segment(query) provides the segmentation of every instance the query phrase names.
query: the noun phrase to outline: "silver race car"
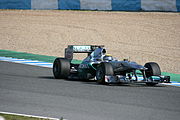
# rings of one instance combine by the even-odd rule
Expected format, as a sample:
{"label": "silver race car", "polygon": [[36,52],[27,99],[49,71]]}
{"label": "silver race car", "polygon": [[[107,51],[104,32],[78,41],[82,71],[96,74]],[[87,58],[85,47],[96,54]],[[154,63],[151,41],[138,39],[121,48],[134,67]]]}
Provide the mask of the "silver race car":
{"label": "silver race car", "polygon": [[[144,65],[140,65],[135,62],[125,59],[121,61],[116,59],[110,55],[106,54],[106,50],[103,45],[69,45],[65,50],[65,58],[56,58],[53,65],[53,69],[54,77],[58,79],[81,79],[85,80],[90,79],[96,80],[98,84],[107,84],[128,83],[145,83],[149,86],[154,86],[159,83],[168,82],[170,82],[170,76],[165,76],[161,75],[161,71],[159,66],[157,63],[153,62],[149,62]],[[87,57],[83,60],[78,63],[73,62],[73,54],[76,53],[87,53]]]}

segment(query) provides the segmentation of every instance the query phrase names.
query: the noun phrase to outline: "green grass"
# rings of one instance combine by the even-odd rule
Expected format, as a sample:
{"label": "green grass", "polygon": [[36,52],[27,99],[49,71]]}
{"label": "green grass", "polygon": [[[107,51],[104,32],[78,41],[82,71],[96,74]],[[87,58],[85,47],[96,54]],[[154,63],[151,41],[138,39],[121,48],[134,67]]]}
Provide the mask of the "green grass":
{"label": "green grass", "polygon": [[[23,52],[19,52],[7,50],[0,50],[0,56],[5,57],[11,57],[21,59],[26,59],[35,60],[47,62],[52,63],[54,62],[55,58],[58,58],[56,56],[52,56],[42,55],[35,54]],[[72,64],[73,63],[77,64],[81,62],[81,60],[72,60]]]}
{"label": "green grass", "polygon": [[[17,115],[13,115],[9,114],[0,113],[0,117],[1,115],[4,119],[5,117],[5,120],[53,120],[51,119],[37,118],[35,117],[29,117]],[[62,118],[58,120],[63,120],[63,118]]]}
{"label": "green grass", "polygon": [[171,78],[170,77],[171,81],[173,81],[180,82],[180,74],[169,73],[167,72],[162,72],[161,74],[165,76],[170,76]]}

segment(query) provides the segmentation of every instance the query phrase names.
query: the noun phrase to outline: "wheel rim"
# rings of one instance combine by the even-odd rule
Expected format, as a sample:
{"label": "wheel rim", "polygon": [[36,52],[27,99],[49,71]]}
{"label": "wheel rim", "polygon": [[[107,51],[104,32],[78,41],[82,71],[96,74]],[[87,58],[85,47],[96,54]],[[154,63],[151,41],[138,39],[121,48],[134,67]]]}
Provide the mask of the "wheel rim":
{"label": "wheel rim", "polygon": [[102,81],[104,77],[104,73],[102,69],[103,68],[101,68],[97,70],[96,76],[98,81]]}

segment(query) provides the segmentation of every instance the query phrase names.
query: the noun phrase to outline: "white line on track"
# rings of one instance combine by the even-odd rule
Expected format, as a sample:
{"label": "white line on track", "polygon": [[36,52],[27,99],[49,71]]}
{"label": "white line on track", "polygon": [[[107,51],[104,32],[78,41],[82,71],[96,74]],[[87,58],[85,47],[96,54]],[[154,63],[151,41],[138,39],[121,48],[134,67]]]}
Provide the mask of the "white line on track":
{"label": "white line on track", "polygon": [[180,83],[178,83],[174,82],[176,83],[172,82],[170,83],[161,83],[161,84],[174,86],[180,87]]}
{"label": "white line on track", "polygon": [[53,67],[53,63],[51,63],[40,61],[34,60],[20,59],[8,57],[0,57],[0,61],[5,61],[18,63],[32,65],[44,67],[52,68]]}
{"label": "white line on track", "polygon": [[0,111],[0,113],[5,114],[12,115],[16,115],[20,116],[29,117],[39,118],[53,120],[66,120],[68,119],[61,118],[61,119],[49,117],[39,116],[33,115],[21,114],[17,113],[5,112]]}

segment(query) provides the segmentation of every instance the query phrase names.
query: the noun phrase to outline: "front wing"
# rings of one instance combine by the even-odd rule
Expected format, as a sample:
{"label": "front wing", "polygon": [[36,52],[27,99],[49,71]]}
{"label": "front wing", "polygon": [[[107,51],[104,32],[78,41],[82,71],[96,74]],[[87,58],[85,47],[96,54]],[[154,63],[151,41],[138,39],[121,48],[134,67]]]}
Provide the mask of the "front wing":
{"label": "front wing", "polygon": [[120,75],[112,76],[110,76],[106,75],[105,78],[105,82],[110,84],[123,83],[170,83],[170,76],[152,76],[149,78],[144,79],[142,76],[138,76],[137,79],[134,77],[128,78],[130,77]]}

